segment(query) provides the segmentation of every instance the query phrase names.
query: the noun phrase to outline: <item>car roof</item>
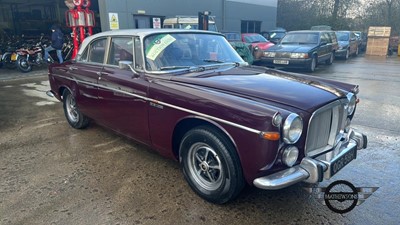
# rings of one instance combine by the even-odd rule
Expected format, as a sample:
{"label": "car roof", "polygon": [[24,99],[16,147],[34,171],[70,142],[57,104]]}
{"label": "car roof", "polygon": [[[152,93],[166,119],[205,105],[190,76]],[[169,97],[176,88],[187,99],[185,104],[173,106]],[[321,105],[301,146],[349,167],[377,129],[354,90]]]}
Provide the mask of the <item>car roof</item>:
{"label": "car roof", "polygon": [[160,34],[181,33],[195,33],[214,34],[223,36],[223,34],[217,32],[211,31],[202,30],[184,29],[119,29],[121,30],[116,30],[101,32],[88,37],[84,40],[79,50],[78,54],[81,54],[82,52],[92,40],[102,37],[117,36],[137,36],[141,38],[143,38],[149,35],[156,34]]}
{"label": "car roof", "polygon": [[324,30],[323,31],[321,30],[298,30],[296,31],[290,31],[287,33],[320,33],[329,32]]}

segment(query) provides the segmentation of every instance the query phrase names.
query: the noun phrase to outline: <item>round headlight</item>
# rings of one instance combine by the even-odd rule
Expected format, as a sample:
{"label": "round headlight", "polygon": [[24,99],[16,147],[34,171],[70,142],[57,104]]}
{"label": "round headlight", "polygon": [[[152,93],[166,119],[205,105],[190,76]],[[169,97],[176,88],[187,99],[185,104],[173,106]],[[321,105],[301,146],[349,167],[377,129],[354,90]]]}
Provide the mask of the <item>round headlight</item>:
{"label": "round headlight", "polygon": [[303,123],[301,118],[298,114],[294,113],[291,113],[286,119],[283,126],[283,138],[284,142],[288,144],[292,144],[298,141],[302,133],[303,127]]}
{"label": "round headlight", "polygon": [[354,113],[356,105],[356,98],[354,94],[353,93],[349,93],[348,95],[347,93],[347,98],[349,102],[348,101],[347,107],[347,111],[348,115],[352,115]]}
{"label": "round headlight", "polygon": [[298,148],[294,146],[288,146],[284,151],[282,155],[282,162],[289,167],[292,167],[296,162],[298,158],[299,152]]}

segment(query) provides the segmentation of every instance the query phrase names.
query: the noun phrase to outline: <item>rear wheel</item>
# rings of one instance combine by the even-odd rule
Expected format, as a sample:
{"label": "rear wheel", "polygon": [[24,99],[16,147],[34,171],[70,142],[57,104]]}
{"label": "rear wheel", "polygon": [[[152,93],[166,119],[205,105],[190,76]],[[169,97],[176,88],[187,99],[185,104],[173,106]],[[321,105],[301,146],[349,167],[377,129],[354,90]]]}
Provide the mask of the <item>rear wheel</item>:
{"label": "rear wheel", "polygon": [[75,99],[69,90],[66,89],[63,93],[63,103],[64,113],[68,122],[73,128],[80,129],[86,128],[89,124],[89,119],[79,111],[76,104]]}
{"label": "rear wheel", "polygon": [[235,149],[228,139],[218,131],[208,126],[200,126],[189,131],[185,134],[180,145],[180,161],[185,178],[193,190],[200,196],[206,200],[214,203],[221,204],[225,203],[235,198],[244,187],[244,181],[240,162]]}
{"label": "rear wheel", "polygon": [[26,73],[31,71],[32,69],[32,67],[28,61],[26,57],[19,57],[16,62],[18,70],[20,70],[22,72]]}
{"label": "rear wheel", "polygon": [[334,52],[332,52],[329,59],[328,59],[324,62],[328,65],[331,65],[333,63],[334,59]]}

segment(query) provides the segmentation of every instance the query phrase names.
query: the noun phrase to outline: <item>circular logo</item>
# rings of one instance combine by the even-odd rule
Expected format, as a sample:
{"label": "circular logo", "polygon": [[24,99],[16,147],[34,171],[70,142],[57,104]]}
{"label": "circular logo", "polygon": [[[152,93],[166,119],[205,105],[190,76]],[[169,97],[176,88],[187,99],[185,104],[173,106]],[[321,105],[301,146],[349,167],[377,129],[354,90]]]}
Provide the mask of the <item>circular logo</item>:
{"label": "circular logo", "polygon": [[358,201],[358,192],[355,186],[349,182],[343,180],[339,180],[332,183],[327,187],[325,191],[324,198],[325,202],[329,209],[337,213],[342,214],[346,213],[350,211],[357,205]]}

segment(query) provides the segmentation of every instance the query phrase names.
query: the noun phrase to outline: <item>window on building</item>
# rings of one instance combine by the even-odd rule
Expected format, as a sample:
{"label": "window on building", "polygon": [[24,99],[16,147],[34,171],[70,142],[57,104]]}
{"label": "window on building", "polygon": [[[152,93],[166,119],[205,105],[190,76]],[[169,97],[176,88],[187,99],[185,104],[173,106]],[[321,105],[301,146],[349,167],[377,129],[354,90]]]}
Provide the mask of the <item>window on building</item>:
{"label": "window on building", "polygon": [[241,21],[241,32],[244,33],[260,33],[261,29],[261,21],[250,21],[245,20]]}

